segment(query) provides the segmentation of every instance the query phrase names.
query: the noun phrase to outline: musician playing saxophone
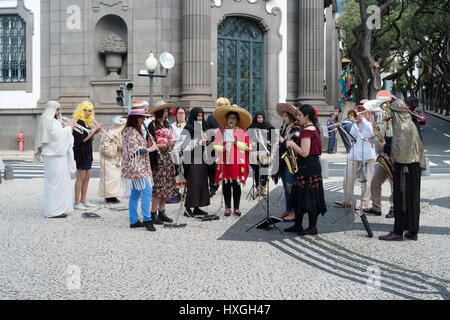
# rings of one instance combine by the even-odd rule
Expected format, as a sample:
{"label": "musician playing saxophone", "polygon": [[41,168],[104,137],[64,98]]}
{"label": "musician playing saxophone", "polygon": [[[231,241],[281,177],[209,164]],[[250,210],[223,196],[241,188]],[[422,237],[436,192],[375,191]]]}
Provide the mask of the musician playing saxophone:
{"label": "musician playing saxophone", "polygon": [[285,196],[285,202],[286,206],[285,211],[280,218],[287,222],[291,222],[295,221],[295,208],[289,207],[288,203],[290,195],[295,179],[294,174],[290,172],[286,163],[282,156],[288,153],[288,150],[286,144],[290,137],[299,137],[301,128],[297,122],[298,109],[290,104],[284,103],[277,104],[277,112],[283,120],[283,124],[280,130],[280,134],[279,141],[280,145],[279,150],[279,168],[278,175],[282,180]]}

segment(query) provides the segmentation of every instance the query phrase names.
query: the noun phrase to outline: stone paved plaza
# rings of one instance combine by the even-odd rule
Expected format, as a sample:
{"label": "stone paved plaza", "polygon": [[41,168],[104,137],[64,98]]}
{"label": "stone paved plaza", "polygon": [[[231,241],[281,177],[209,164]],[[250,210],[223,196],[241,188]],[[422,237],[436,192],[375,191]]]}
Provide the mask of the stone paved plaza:
{"label": "stone paved plaza", "polygon": [[[333,202],[342,198],[342,178],[325,179],[326,198],[329,208],[327,215],[319,219],[319,236],[302,238],[289,234],[281,234],[275,231],[244,231],[264,217],[264,211],[253,201],[243,201],[244,216],[240,219],[233,217],[225,218],[222,213],[219,221],[199,222],[182,217],[179,221],[189,223],[185,229],[166,229],[159,227],[156,233],[128,229],[128,211],[114,211],[104,208],[96,212],[103,218],[95,221],[83,219],[80,212],[73,213],[67,220],[48,220],[43,217],[42,201],[43,179],[7,181],[0,186],[0,268],[0,299],[7,299],[218,299],[405,299],[449,299],[450,275],[450,202],[448,188],[450,179],[425,178],[423,182],[421,228],[419,242],[408,241],[389,243],[378,241],[377,236],[391,231],[393,221],[382,217],[368,217],[375,236],[368,239],[358,218],[352,226],[352,214],[332,224],[346,212],[333,207]],[[281,213],[281,186],[271,192],[272,215]],[[98,179],[92,179],[88,199],[100,204],[97,194]],[[213,213],[221,207],[220,196],[215,196],[208,212]],[[168,205],[168,215],[176,217],[178,205]],[[247,186],[243,199],[251,187]],[[382,205],[387,206],[387,196]],[[281,228],[289,226],[281,222]]]}

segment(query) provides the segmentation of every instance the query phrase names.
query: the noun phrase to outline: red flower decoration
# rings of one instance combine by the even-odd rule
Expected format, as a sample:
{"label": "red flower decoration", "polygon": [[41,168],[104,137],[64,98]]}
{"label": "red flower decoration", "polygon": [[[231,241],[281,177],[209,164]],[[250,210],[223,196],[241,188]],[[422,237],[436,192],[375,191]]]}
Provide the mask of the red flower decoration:
{"label": "red flower decoration", "polygon": [[172,112],[172,116],[176,117],[177,113],[176,109],[173,109]]}
{"label": "red flower decoration", "polygon": [[318,111],[315,107],[314,109],[316,118],[317,116],[318,118]]}

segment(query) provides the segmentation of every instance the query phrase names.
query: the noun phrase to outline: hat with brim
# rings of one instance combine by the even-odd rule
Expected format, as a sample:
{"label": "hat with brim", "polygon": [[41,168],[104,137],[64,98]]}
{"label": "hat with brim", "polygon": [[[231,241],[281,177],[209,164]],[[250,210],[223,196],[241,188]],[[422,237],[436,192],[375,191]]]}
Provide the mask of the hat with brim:
{"label": "hat with brim", "polygon": [[246,110],[240,107],[234,106],[224,106],[216,109],[214,113],[214,117],[219,124],[223,127],[227,127],[228,123],[227,122],[227,115],[231,112],[236,112],[239,116],[239,128],[245,129],[249,128],[252,122],[252,118],[249,112]]}
{"label": "hat with brim", "polygon": [[176,105],[164,102],[165,101],[159,101],[155,103],[155,106],[150,109],[149,113],[152,115],[153,115],[157,112],[161,110],[169,109],[172,108],[176,108]]}
{"label": "hat with brim", "polygon": [[122,118],[127,118],[131,116],[140,116],[149,117],[149,115],[145,112],[144,107],[140,101],[134,101],[130,111],[128,115],[127,115]]}
{"label": "hat with brim", "polygon": [[277,105],[277,111],[280,116],[285,112],[289,114],[295,118],[293,119],[297,119],[298,111],[299,110],[295,107],[287,103],[280,103],[278,104]]}

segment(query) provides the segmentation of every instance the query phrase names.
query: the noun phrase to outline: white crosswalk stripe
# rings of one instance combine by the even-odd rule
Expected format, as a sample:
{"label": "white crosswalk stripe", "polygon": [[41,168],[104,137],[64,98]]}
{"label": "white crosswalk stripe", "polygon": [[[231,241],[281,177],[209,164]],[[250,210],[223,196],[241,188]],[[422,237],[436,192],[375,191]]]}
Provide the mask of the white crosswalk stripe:
{"label": "white crosswalk stripe", "polygon": [[[17,179],[23,179],[44,178],[45,176],[44,169],[44,165],[42,164],[20,163],[11,163],[14,169],[14,177]],[[91,168],[95,170],[100,169],[100,165],[93,165]]]}

